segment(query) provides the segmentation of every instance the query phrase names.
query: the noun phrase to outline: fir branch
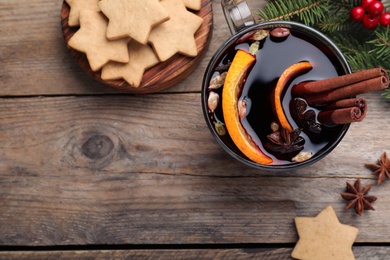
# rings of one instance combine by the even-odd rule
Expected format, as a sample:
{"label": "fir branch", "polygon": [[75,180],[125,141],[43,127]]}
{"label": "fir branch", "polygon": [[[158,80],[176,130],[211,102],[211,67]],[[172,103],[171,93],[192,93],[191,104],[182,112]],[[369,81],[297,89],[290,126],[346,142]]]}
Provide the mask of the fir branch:
{"label": "fir branch", "polygon": [[330,32],[340,31],[353,30],[354,27],[357,27],[356,23],[352,23],[350,20],[345,18],[345,16],[337,16],[331,17],[333,16],[329,16],[324,19],[324,20],[319,23],[318,23],[317,27],[322,31],[332,33]]}
{"label": "fir branch", "polygon": [[313,25],[317,22],[321,20],[326,14],[328,10],[325,9],[323,3],[330,0],[314,0],[292,1],[278,0],[274,0],[267,4],[264,11],[260,10],[259,9],[258,14],[261,18],[261,20],[271,21],[274,20],[292,20],[296,17],[300,20],[309,25]]}
{"label": "fir branch", "polygon": [[376,52],[371,51],[374,49],[371,44],[367,43],[363,44],[356,38],[350,35],[346,35],[342,33],[330,35],[331,40],[338,46],[343,53],[351,67],[353,71],[361,70],[369,68],[381,67],[390,72],[390,60],[387,55],[387,59],[379,59]]}
{"label": "fir branch", "polygon": [[382,97],[383,96],[388,99],[390,99],[390,88],[386,88],[388,89],[385,89],[384,93],[382,93]]}
{"label": "fir branch", "polygon": [[374,53],[377,57],[379,59],[390,60],[390,27],[386,27],[388,28],[376,31],[375,30],[375,34],[376,38],[372,40],[367,42],[367,44],[370,44],[374,46],[372,50],[370,50],[370,53]]}
{"label": "fir branch", "polygon": [[[292,0],[268,0],[264,10],[258,10],[259,21],[278,20],[288,20],[300,22],[319,30],[329,37],[342,51],[353,71],[376,67],[382,67],[390,73],[390,27],[384,28],[379,26],[374,30],[366,30],[361,23],[350,20],[349,15],[351,8],[361,5],[361,0],[304,0],[300,1]],[[388,12],[390,8],[390,0],[382,0],[386,11]],[[385,97],[390,99],[390,89],[387,89],[384,94]]]}

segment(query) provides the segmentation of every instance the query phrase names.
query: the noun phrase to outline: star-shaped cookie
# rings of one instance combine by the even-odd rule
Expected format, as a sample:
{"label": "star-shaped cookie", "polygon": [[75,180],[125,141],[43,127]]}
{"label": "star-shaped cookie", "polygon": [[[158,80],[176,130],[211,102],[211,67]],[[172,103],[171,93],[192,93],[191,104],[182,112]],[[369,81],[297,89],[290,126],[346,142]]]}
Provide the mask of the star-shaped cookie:
{"label": "star-shaped cookie", "polygon": [[145,70],[159,63],[159,61],[152,48],[148,45],[143,45],[135,41],[131,41],[129,44],[129,57],[130,59],[128,63],[124,64],[112,62],[109,63],[103,67],[101,76],[103,80],[112,80],[124,78],[131,86],[135,87],[139,87]]}
{"label": "star-shaped cookie", "polygon": [[342,260],[355,259],[352,250],[352,246],[358,234],[358,229],[354,227],[346,225],[340,223],[332,207],[328,205],[320,214],[313,218],[307,217],[296,217],[295,222],[299,237],[299,239],[291,255],[293,257],[297,259],[329,260],[330,259],[334,260],[338,259]]}
{"label": "star-shaped cookie", "polygon": [[150,33],[149,40],[153,46],[161,62],[162,61],[166,61],[176,53],[180,53],[192,57],[196,56],[198,53],[194,35],[201,25],[203,21],[203,19],[187,10],[182,0],[161,0],[161,4],[169,13],[171,19],[155,27]]}
{"label": "star-shaped cookie", "polygon": [[192,10],[194,10],[198,11],[202,8],[201,7],[202,0],[182,0],[186,7]]}
{"label": "star-shaped cookie", "polygon": [[115,61],[125,63],[129,61],[128,48],[128,39],[124,39],[113,41],[109,41],[106,37],[107,19],[101,12],[87,11],[80,11],[80,28],[71,38],[68,43],[70,47],[86,54],[88,60],[91,68],[94,72],[100,70],[104,65],[110,61]]}
{"label": "star-shaped cookie", "polygon": [[146,44],[152,27],[153,27],[168,20],[169,16],[166,10],[162,6],[158,0],[100,0],[99,5],[102,11],[109,19],[109,24],[107,30],[107,37],[112,40],[128,37],[132,38],[142,44]]}
{"label": "star-shaped cookie", "polygon": [[79,26],[80,24],[79,19],[79,15],[80,11],[87,10],[99,12],[100,10],[98,3],[101,0],[66,0],[66,1],[70,7],[70,11],[69,16],[68,25],[72,27],[75,26]]}

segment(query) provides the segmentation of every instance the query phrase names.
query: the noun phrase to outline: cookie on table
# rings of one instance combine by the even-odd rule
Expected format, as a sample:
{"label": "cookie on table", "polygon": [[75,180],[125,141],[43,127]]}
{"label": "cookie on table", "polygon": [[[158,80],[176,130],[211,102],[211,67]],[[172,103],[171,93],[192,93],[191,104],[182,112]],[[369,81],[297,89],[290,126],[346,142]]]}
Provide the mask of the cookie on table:
{"label": "cookie on table", "polygon": [[201,8],[202,0],[182,0],[185,5],[187,8],[192,10],[199,11]]}
{"label": "cookie on table", "polygon": [[70,47],[86,54],[90,66],[93,71],[99,71],[104,65],[110,61],[122,62],[123,63],[129,62],[128,45],[129,39],[124,39],[113,41],[109,41],[106,36],[106,31],[108,22],[106,17],[101,12],[87,11],[80,11],[80,28],[71,38],[68,43]]}
{"label": "cookie on table", "polygon": [[168,12],[164,9],[158,0],[101,0],[99,3],[100,8],[104,14],[109,18],[109,24],[107,30],[107,38],[114,40],[129,37],[137,41],[142,44],[146,44],[148,40],[151,29],[155,26],[168,20],[169,18]]}
{"label": "cookie on table", "polygon": [[358,232],[357,228],[340,223],[332,207],[328,205],[320,214],[313,218],[307,217],[296,217],[295,222],[299,237],[299,239],[291,255],[294,258],[299,259],[328,260],[330,259],[335,260],[346,260],[355,259],[352,249],[352,246],[357,236]]}
{"label": "cookie on table", "polygon": [[98,12],[100,12],[100,8],[98,4],[99,0],[65,0],[68,4],[70,6],[70,10],[68,22],[68,25],[72,27],[78,26],[80,25],[79,18],[79,14],[81,11],[88,10]]}
{"label": "cookie on table", "polygon": [[131,41],[129,44],[129,62],[125,64],[118,63],[114,62],[110,62],[103,67],[101,76],[103,80],[110,80],[123,79],[127,81],[131,86],[136,88],[140,86],[142,79],[144,73],[146,69],[150,68],[159,63],[159,61],[152,48],[148,45],[143,45],[135,41]]}
{"label": "cookie on table", "polygon": [[185,6],[182,0],[161,0],[160,2],[163,7],[168,11],[170,18],[169,20],[153,28],[149,36],[149,40],[157,54],[160,61],[165,61],[167,60],[177,53],[180,53],[187,56],[193,57],[197,56],[198,52],[195,40],[195,34],[203,22],[202,18],[188,11]]}

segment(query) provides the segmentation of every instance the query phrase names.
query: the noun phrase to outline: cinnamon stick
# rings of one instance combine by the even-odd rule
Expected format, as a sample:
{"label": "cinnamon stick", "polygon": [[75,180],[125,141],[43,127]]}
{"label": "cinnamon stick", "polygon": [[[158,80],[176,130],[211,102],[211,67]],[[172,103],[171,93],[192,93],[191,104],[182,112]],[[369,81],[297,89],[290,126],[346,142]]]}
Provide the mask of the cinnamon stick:
{"label": "cinnamon stick", "polygon": [[347,98],[353,97],[357,95],[370,92],[387,89],[389,82],[388,76],[380,76],[378,77],[359,82],[349,85],[334,89],[330,91],[322,93],[309,96],[305,98],[306,102],[310,105],[317,105],[324,104]]}
{"label": "cinnamon stick", "polygon": [[366,100],[363,98],[353,98],[351,99],[347,99],[338,101],[328,105],[319,113],[317,118],[319,122],[325,125],[331,126],[339,124],[344,124],[356,122],[361,122],[366,116],[368,108]]}
{"label": "cinnamon stick", "polygon": [[323,110],[331,110],[340,108],[357,107],[362,110],[366,110],[367,106],[367,103],[365,99],[363,98],[352,98],[348,99],[345,99],[334,102],[329,104],[325,107],[324,106]]}
{"label": "cinnamon stick", "polygon": [[330,126],[340,124],[345,124],[355,122],[359,122],[363,120],[365,116],[364,115],[360,109],[356,107],[351,107],[349,108],[343,108],[334,110],[330,110],[322,111],[318,114],[318,121],[323,124],[326,125]]}
{"label": "cinnamon stick", "polygon": [[325,92],[339,88],[345,86],[350,85],[370,79],[379,77],[383,76],[388,78],[388,72],[382,68],[374,68],[372,69],[362,70],[353,73],[327,79],[309,82],[303,82],[294,86],[292,89],[293,96],[303,96],[317,94]]}

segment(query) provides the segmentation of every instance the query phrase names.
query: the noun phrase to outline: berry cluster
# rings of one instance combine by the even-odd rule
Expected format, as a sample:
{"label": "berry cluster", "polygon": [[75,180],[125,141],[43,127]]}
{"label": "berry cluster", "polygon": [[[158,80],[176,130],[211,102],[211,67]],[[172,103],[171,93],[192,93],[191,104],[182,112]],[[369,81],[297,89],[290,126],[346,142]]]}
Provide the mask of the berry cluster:
{"label": "berry cluster", "polygon": [[390,25],[390,12],[384,12],[384,6],[382,2],[377,0],[362,0],[360,6],[357,6],[351,9],[350,16],[353,21],[362,22],[363,26],[367,29],[372,29],[376,28],[379,23],[382,27],[386,27]]}

